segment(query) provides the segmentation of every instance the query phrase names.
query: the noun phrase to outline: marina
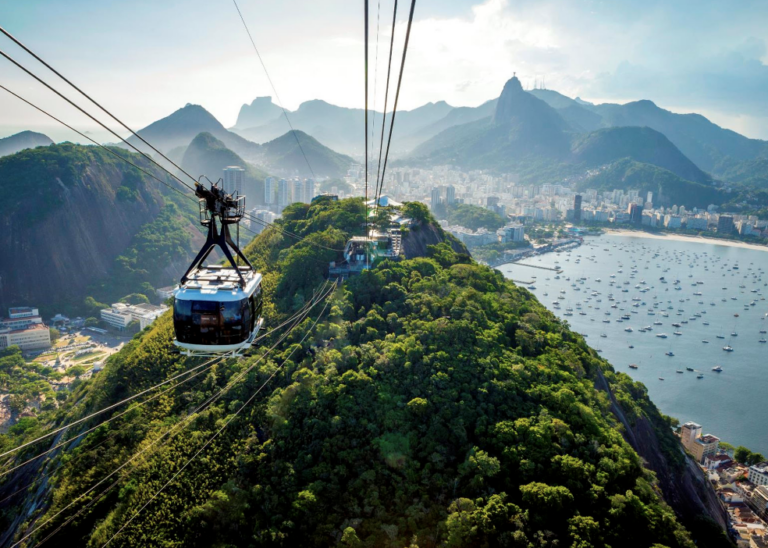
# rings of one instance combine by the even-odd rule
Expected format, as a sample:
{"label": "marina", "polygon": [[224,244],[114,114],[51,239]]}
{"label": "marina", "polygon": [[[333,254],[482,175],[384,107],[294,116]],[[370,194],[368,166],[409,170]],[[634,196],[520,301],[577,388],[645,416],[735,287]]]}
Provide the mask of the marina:
{"label": "marina", "polygon": [[527,258],[525,267],[536,266],[553,271],[531,277],[529,269],[514,263],[497,267],[507,278],[534,277],[528,289],[555,314],[584,336],[590,345],[616,369],[645,384],[654,403],[666,414],[685,422],[690,420],[707,424],[711,431],[726,441],[768,454],[768,426],[760,417],[768,390],[768,362],[763,355],[768,327],[768,253],[761,250],[719,245],[707,242],[683,242],[608,234],[596,237],[586,237],[581,247]]}

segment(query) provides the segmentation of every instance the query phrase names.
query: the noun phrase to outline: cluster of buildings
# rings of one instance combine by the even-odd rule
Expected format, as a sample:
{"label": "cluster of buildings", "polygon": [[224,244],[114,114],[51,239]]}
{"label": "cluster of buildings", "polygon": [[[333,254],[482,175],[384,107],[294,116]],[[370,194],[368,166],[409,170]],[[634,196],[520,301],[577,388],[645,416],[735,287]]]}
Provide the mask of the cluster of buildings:
{"label": "cluster of buildings", "polygon": [[757,463],[749,466],[737,462],[729,455],[719,448],[719,439],[711,434],[702,434],[702,426],[689,421],[681,427],[681,442],[706,473],[728,515],[729,534],[740,548],[768,548],[768,466],[768,462]]}
{"label": "cluster of buildings", "polygon": [[110,326],[121,331],[125,330],[132,321],[138,321],[141,329],[143,329],[151,324],[169,308],[164,305],[153,305],[148,303],[135,305],[131,305],[123,303],[114,303],[110,308],[102,309],[100,312],[101,320]]}
{"label": "cluster of buildings", "polygon": [[315,183],[313,179],[309,178],[304,179],[298,178],[286,179],[282,178],[278,179],[274,177],[266,177],[264,187],[264,197],[263,202],[268,210],[280,213],[284,208],[293,203],[299,202],[304,203],[310,203],[315,196]]}
{"label": "cluster of buildings", "polygon": [[442,227],[470,248],[497,243],[522,242],[526,241],[524,227],[521,223],[511,223],[495,231],[488,231],[487,229],[481,228],[475,231],[461,226],[451,225],[446,221],[439,221]]}
{"label": "cluster of buildings", "polygon": [[16,307],[9,309],[8,317],[0,319],[0,350],[14,345],[19,347],[24,351],[48,349],[51,345],[50,329],[42,320],[37,308],[27,307]]}
{"label": "cluster of buildings", "polygon": [[[606,191],[587,189],[579,193],[573,190],[576,183],[586,180],[601,170],[595,170],[565,180],[560,184],[521,184],[517,173],[495,175],[482,170],[463,171],[447,164],[429,169],[395,168],[388,170],[385,183],[386,193],[400,201],[420,201],[429,205],[436,218],[444,220],[447,208],[454,204],[463,203],[480,206],[525,223],[529,221],[544,222],[571,221],[577,223],[624,223],[671,229],[685,229],[717,232],[721,234],[768,237],[768,221],[761,221],[753,216],[719,213],[714,205],[701,210],[694,208],[688,211],[684,206],[660,207],[655,206],[653,192],[642,193],[638,190],[617,189]],[[355,194],[362,194],[361,181],[365,171],[359,166],[353,166],[346,179],[357,188]]]}

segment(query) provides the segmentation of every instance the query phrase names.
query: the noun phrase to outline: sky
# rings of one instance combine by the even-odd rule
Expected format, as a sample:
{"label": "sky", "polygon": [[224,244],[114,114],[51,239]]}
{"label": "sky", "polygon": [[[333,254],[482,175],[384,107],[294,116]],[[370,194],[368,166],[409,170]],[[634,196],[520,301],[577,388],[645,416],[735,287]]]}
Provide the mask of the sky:
{"label": "sky", "polygon": [[[407,110],[431,101],[444,100],[454,106],[475,106],[498,96],[506,80],[516,73],[526,87],[543,84],[566,95],[596,102],[625,102],[647,98],[674,112],[699,112],[716,123],[750,137],[768,139],[768,3],[764,0],[443,0],[417,0],[399,107]],[[204,106],[227,127],[234,126],[240,106],[258,96],[275,95],[243,28],[232,0],[139,0],[117,2],[101,0],[0,0],[1,25],[136,130],[192,102]],[[303,101],[319,98],[340,106],[363,107],[363,2],[346,0],[237,0],[284,107],[293,110]],[[394,0],[370,0],[370,102],[382,108]],[[0,58],[0,83],[73,124],[99,136],[92,123],[8,62]],[[53,129],[49,120],[0,90],[0,137],[25,129],[46,130],[55,141],[73,137],[67,132]],[[0,48],[61,90],[66,86],[1,35]],[[395,32],[394,66],[398,68],[410,1],[400,0]]]}

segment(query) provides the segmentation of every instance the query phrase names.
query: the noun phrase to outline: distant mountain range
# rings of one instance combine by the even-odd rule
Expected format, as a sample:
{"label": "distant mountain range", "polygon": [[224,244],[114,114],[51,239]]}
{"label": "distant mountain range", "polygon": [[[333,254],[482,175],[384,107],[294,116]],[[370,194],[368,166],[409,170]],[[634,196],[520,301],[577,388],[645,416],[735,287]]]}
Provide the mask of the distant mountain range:
{"label": "distant mountain range", "polygon": [[[221,176],[221,169],[212,170],[210,166],[222,164],[212,159],[232,158],[231,162],[222,166],[233,165],[250,166],[262,181],[266,173],[282,176],[310,176],[313,172],[316,177],[343,177],[354,159],[335,152],[301,131],[297,131],[295,136],[288,132],[262,145],[252,142],[227,129],[211,114],[198,104],[186,106],[136,132],[176,162],[196,163],[206,169],[191,174],[196,177],[203,174],[214,180]],[[196,143],[193,151],[199,153],[204,152],[205,156],[195,161],[188,148],[202,133],[207,137]],[[141,150],[156,155],[135,136],[127,140]],[[168,169],[174,169],[170,164],[164,163]],[[307,165],[307,159],[312,167],[311,172]]]}
{"label": "distant mountain range", "polygon": [[[530,122],[527,127],[538,133],[547,133],[545,127],[558,126],[564,133],[583,134],[602,129],[620,127],[646,127],[662,134],[685,156],[700,169],[720,178],[735,172],[751,171],[751,180],[761,180],[765,176],[760,163],[754,164],[757,159],[768,159],[768,142],[749,138],[720,127],[698,114],[677,114],[659,107],[647,99],[623,104],[594,104],[578,98],[572,99],[553,90],[537,89],[522,92],[547,104],[552,110],[545,110],[517,95],[520,116],[529,105],[534,110],[525,115]],[[425,151],[435,151],[444,143],[451,140],[451,135],[439,135],[446,130],[495,117],[498,99],[493,99],[477,107],[453,107],[444,102],[430,103],[414,110],[398,112],[392,152],[393,157],[423,158]],[[335,106],[320,100],[304,102],[295,112],[288,112],[293,127],[302,130],[333,149],[359,157],[362,153],[364,113],[362,109],[352,109]],[[255,142],[265,142],[285,133],[289,127],[282,110],[267,97],[259,97],[250,105],[243,105],[233,131]],[[370,127],[381,128],[381,112],[374,112],[369,119]],[[507,142],[516,155],[530,150],[530,142],[520,147]],[[480,165],[489,158],[487,151],[478,151],[474,165]],[[482,124],[462,128],[459,133],[468,136],[473,134]],[[554,134],[555,142],[546,145],[565,147],[562,136]],[[514,133],[527,142],[524,130]],[[752,168],[738,166],[745,162],[752,162]],[[681,176],[693,177],[689,171]],[[499,165],[483,165],[488,169]],[[699,175],[691,180],[701,180]]]}
{"label": "distant mountain range", "polygon": [[54,143],[50,138],[43,134],[30,131],[23,131],[0,140],[0,157],[10,155],[25,149],[34,148],[40,146],[47,146]]}

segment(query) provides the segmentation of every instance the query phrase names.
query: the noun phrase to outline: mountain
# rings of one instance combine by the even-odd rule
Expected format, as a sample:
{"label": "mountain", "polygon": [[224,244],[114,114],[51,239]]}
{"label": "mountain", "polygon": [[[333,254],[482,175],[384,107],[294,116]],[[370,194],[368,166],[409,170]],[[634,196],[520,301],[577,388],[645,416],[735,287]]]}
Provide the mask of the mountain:
{"label": "mountain", "polygon": [[24,131],[5,138],[0,139],[0,157],[9,155],[25,149],[51,145],[53,142],[50,138],[43,134],[30,131]]}
{"label": "mountain", "polygon": [[279,106],[274,104],[271,97],[267,96],[265,97],[258,97],[252,101],[251,105],[243,104],[239,112],[235,128],[249,128],[263,125],[273,121],[282,116],[282,110]]}
{"label": "mountain", "polygon": [[[337,153],[322,144],[312,137],[301,131],[294,131],[286,134],[262,145],[263,163],[274,172],[288,176],[311,177],[309,176],[339,178],[345,176],[348,169],[355,161],[348,156]],[[312,170],[308,169],[307,162],[311,165]]]}
{"label": "mountain", "polygon": [[[468,169],[492,169],[516,172],[522,182],[538,182],[553,181],[626,158],[660,167],[676,174],[681,179],[710,185],[713,179],[693,163],[664,135],[649,128],[633,127],[608,128],[582,134],[560,115],[565,110],[585,109],[581,105],[554,92],[542,94],[543,90],[535,90],[538,94],[524,91],[518,79],[513,77],[505,84],[492,117],[449,128],[417,147],[408,161],[423,165],[456,164]],[[548,103],[561,105],[564,109],[558,110]],[[538,97],[544,96],[549,102]]]}
{"label": "mountain", "polygon": [[[704,475],[683,452],[672,430],[673,420],[659,413],[642,385],[612,367],[530,293],[438,239],[422,256],[382,262],[362,275],[350,278],[323,304],[308,300],[326,287],[327,262],[340,258],[336,250],[360,230],[364,211],[357,199],[291,205],[279,222],[282,228],[308,238],[300,243],[268,228],[244,251],[265,275],[264,296],[269,324],[276,329],[307,303],[309,318],[246,358],[206,364],[173,353],[171,313],[161,318],[110,359],[103,371],[84,383],[56,410],[36,413],[5,437],[3,448],[17,447],[55,425],[66,424],[196,368],[202,373],[163,388],[162,397],[108,411],[64,434],[75,442],[2,478],[0,496],[11,499],[0,519],[0,544],[30,533],[30,546],[49,536],[60,546],[314,546],[437,547],[527,546],[726,548],[725,513]],[[415,220],[403,241],[441,231],[424,205],[411,202],[403,213]],[[14,465],[30,457],[41,447],[34,445],[10,457]],[[106,419],[116,419],[89,433],[85,430]]]}
{"label": "mountain", "polygon": [[493,115],[496,107],[497,99],[487,101],[478,107],[456,107],[449,111],[444,117],[433,123],[400,138],[399,140],[405,143],[404,148],[414,148],[428,139],[451,127],[479,120]]}
{"label": "mountain", "polygon": [[687,207],[705,208],[711,204],[719,205],[727,201],[729,197],[726,193],[708,184],[702,184],[683,178],[669,170],[653,165],[636,161],[629,158],[623,158],[598,170],[578,183],[577,188],[584,191],[589,188],[601,191],[607,191],[615,189],[638,190],[643,197],[648,191],[653,192],[654,204],[668,207],[683,204]]}
{"label": "mountain", "polygon": [[707,171],[713,171],[718,162],[727,157],[740,161],[747,161],[768,153],[768,142],[745,137],[735,132],[718,126],[699,114],[677,114],[661,108],[651,101],[643,100],[628,103],[623,105],[611,104],[594,105],[590,108],[602,117],[604,126],[646,126],[662,133],[699,167]]}
{"label": "mountain", "polygon": [[[13,181],[14,185],[0,185],[0,258],[0,308],[25,305],[38,307],[47,315],[62,312],[84,313],[80,306],[87,295],[105,299],[118,298],[141,289],[144,283],[167,285],[178,275],[190,256],[200,233],[182,212],[184,205],[173,206],[165,188],[154,180],[99,148],[65,143],[27,150],[0,159],[0,181]],[[116,149],[135,163],[162,179],[163,175],[141,156]],[[103,291],[97,285],[106,280],[108,284]]]}
{"label": "mountain", "polygon": [[648,127],[613,127],[577,136],[572,143],[572,161],[590,166],[604,165],[620,158],[629,158],[638,162],[650,164],[669,170],[683,179],[706,184],[712,184],[712,178],[701,170],[662,134]]}
{"label": "mountain", "polygon": [[223,177],[223,169],[230,166],[237,166],[245,169],[243,192],[247,198],[247,205],[263,204],[264,188],[264,180],[267,175],[265,171],[245,161],[222,142],[209,133],[204,132],[197,135],[186,149],[183,156],[181,167],[186,171],[196,177],[204,175],[214,182]]}
{"label": "mountain", "polygon": [[[302,131],[311,136],[327,147],[349,154],[362,155],[364,144],[364,126],[365,114],[364,109],[347,108],[336,106],[321,100],[313,100],[302,103],[296,111],[288,113],[293,129]],[[409,111],[403,110],[398,112],[396,116],[395,132],[393,136],[393,146],[400,150],[406,145],[398,143],[400,139],[440,120],[450,113],[454,108],[443,101],[430,103]],[[283,115],[261,125],[244,128],[239,120],[233,130],[247,139],[261,143],[273,140],[291,130],[291,128]],[[369,111],[370,130],[379,138],[382,119],[382,112]],[[264,109],[263,100],[259,107]],[[391,119],[388,113],[387,120]]]}
{"label": "mountain", "polygon": [[[207,132],[221,141],[229,148],[247,160],[251,160],[259,156],[260,148],[258,144],[251,142],[237,134],[226,129],[215,117],[202,107],[198,105],[187,104],[186,106],[138,131],[137,133],[162,152],[166,153],[178,147],[188,146],[199,133]],[[131,136],[127,140],[136,147],[154,156],[155,153],[135,137]]]}

